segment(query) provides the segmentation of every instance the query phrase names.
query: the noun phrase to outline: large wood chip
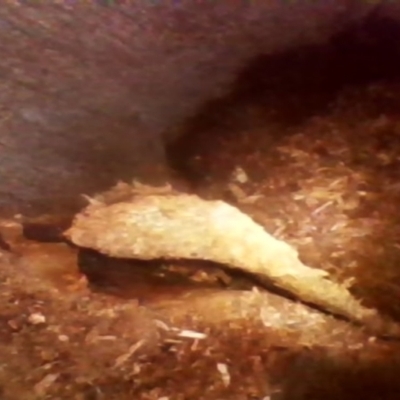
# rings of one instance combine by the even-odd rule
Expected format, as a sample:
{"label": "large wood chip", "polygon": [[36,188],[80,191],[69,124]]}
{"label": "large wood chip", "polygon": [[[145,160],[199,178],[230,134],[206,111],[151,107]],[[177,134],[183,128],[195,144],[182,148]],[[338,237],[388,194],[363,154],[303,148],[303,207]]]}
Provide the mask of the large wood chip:
{"label": "large wood chip", "polygon": [[302,301],[313,304],[328,312],[339,315],[366,326],[375,334],[382,334],[392,336],[400,336],[400,330],[397,324],[380,317],[376,311],[365,307],[348,292],[347,288],[330,280],[325,271],[306,266],[299,260],[297,251],[288,244],[273,237],[248,216],[232,206],[222,201],[206,201],[194,195],[180,194],[145,194],[126,201],[113,204],[94,202],[76,216],[72,226],[65,234],[68,239],[78,246],[93,249],[108,256],[120,258],[132,258],[145,260],[158,259],[195,259],[212,261],[256,275],[260,280],[270,283],[294,295]]}

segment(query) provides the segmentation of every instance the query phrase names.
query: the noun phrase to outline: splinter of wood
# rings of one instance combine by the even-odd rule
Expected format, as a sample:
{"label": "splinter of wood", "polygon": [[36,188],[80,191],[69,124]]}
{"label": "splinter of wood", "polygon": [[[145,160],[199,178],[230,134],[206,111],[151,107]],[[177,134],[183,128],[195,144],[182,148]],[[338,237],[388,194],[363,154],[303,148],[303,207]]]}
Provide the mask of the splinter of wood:
{"label": "splinter of wood", "polygon": [[397,324],[380,316],[376,310],[364,307],[344,286],[330,280],[327,272],[304,265],[299,259],[297,251],[288,244],[273,237],[248,216],[232,206],[222,201],[206,201],[194,195],[180,194],[150,194],[146,193],[129,200],[108,205],[97,201],[92,203],[82,212],[76,216],[72,226],[65,234],[68,239],[78,246],[94,249],[106,255],[119,258],[133,258],[145,260],[158,259],[195,259],[212,261],[253,274],[292,294],[302,301],[315,305],[330,313],[345,317],[370,329],[374,334],[400,337],[400,329]]}

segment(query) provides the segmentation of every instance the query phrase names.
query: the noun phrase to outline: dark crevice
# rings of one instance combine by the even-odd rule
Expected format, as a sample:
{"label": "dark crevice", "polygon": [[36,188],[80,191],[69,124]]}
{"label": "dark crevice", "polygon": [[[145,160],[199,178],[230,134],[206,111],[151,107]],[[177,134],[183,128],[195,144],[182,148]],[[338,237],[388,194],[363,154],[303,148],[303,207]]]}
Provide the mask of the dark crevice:
{"label": "dark crevice", "polygon": [[[233,137],[240,123],[239,118],[235,118],[235,110],[239,113],[243,113],[244,107],[254,104],[262,104],[269,119],[283,128],[298,126],[313,115],[324,115],[339,92],[346,88],[361,86],[371,82],[392,81],[398,82],[400,77],[400,25],[395,21],[385,18],[372,18],[363,23],[352,27],[333,38],[328,44],[315,46],[306,46],[283,53],[270,55],[261,54],[254,58],[238,76],[228,96],[210,101],[194,116],[185,121],[180,130],[181,136],[166,146],[169,165],[190,180],[202,179],[192,170],[191,160],[212,137],[217,147],[216,137]],[[388,104],[386,108],[396,108],[398,104]]]}

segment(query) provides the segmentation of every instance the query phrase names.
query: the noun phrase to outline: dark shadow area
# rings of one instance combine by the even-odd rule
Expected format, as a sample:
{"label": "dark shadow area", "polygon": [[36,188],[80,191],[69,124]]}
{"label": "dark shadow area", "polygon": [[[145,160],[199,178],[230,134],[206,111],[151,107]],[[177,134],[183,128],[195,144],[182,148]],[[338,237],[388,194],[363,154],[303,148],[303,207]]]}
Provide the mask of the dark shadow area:
{"label": "dark shadow area", "polygon": [[290,371],[284,380],[283,390],[277,400],[318,400],[323,399],[330,400],[345,399],[352,400],[358,398],[370,400],[380,399],[384,400],[395,399],[400,390],[400,384],[397,378],[400,371],[400,364],[398,360],[388,358],[363,359],[362,354],[349,351],[347,358],[339,358],[325,349],[315,349],[311,351],[305,350],[298,355],[290,367]]}
{"label": "dark shadow area", "polygon": [[167,299],[173,299],[196,290],[210,289],[250,290],[255,283],[254,279],[239,271],[228,271],[215,263],[203,261],[169,260],[153,260],[149,261],[111,258],[92,250],[83,249],[78,252],[78,264],[80,272],[86,276],[90,285],[94,291],[108,293],[121,298],[134,298],[144,304]]}
{"label": "dark shadow area", "polygon": [[[316,115],[323,115],[341,90],[382,81],[400,81],[400,26],[396,21],[372,17],[361,24],[354,26],[332,39],[328,44],[298,48],[285,53],[270,55],[259,55],[240,73],[228,96],[210,101],[198,113],[183,124],[180,137],[167,146],[167,153],[170,166],[192,181],[202,181],[207,171],[199,172],[194,165],[193,157],[202,152],[206,152],[212,135],[214,152],[223,138],[235,139],[237,131],[248,127],[246,119],[242,115],[254,105],[263,107],[265,113],[260,117],[278,126],[283,130],[300,125],[309,118]],[[387,105],[386,109],[391,108],[397,111],[397,103]]]}
{"label": "dark shadow area", "polygon": [[62,243],[67,241],[63,235],[64,231],[68,229],[71,225],[72,221],[72,217],[70,216],[59,218],[54,218],[41,221],[27,221],[22,223],[22,232],[25,239],[39,242],[44,243]]}
{"label": "dark shadow area", "polygon": [[109,257],[89,249],[80,249],[78,253],[78,264],[80,272],[85,275],[95,291],[108,292],[119,297],[138,298],[144,301],[151,301],[153,296],[158,299],[165,297],[171,298],[196,290],[212,288],[222,290],[252,290],[255,286],[262,290],[266,290],[272,293],[293,301],[297,299],[294,296],[278,287],[274,287],[272,283],[259,279],[250,273],[213,262],[201,260],[186,260],[182,259],[170,260],[152,260],[148,261],[135,259],[120,259]]}

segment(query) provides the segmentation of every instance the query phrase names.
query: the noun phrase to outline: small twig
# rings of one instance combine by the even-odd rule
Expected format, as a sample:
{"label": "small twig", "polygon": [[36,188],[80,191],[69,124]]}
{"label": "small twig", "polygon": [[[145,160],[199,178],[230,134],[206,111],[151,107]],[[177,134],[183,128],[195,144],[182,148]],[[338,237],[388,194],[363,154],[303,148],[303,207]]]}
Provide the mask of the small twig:
{"label": "small twig", "polygon": [[126,362],[127,362],[130,357],[144,344],[145,340],[143,339],[142,339],[130,347],[128,351],[117,358],[114,365],[114,368],[118,368],[119,367]]}

